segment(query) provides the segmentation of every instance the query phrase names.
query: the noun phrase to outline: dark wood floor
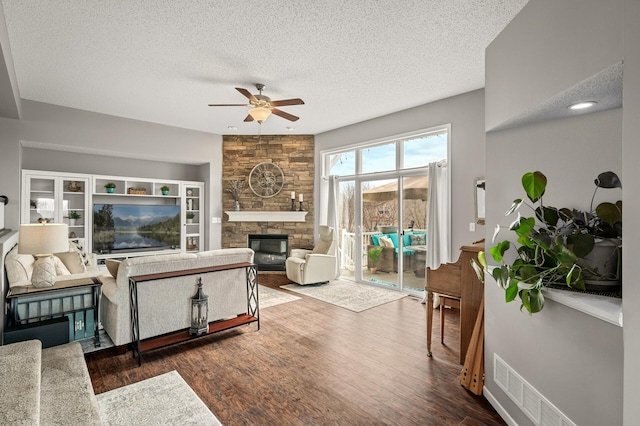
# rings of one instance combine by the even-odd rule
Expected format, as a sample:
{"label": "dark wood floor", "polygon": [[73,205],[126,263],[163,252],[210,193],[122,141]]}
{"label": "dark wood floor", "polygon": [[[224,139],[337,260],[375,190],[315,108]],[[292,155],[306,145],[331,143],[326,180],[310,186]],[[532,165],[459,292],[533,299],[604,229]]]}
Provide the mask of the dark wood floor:
{"label": "dark wood floor", "polygon": [[[302,299],[261,310],[261,330],[255,324],[147,353],[140,368],[129,352],[117,356],[113,349],[87,355],[87,362],[94,389],[97,394],[174,370],[178,372],[224,425],[505,425],[484,398],[472,395],[459,385],[459,373],[462,366],[458,364],[459,321],[455,310],[446,312],[445,346],[440,345],[439,315],[435,315],[433,358],[426,357],[425,306],[415,299],[407,297],[360,313],[355,313],[302,295]],[[284,276],[271,274],[258,277],[260,284],[275,288],[288,282]]]}

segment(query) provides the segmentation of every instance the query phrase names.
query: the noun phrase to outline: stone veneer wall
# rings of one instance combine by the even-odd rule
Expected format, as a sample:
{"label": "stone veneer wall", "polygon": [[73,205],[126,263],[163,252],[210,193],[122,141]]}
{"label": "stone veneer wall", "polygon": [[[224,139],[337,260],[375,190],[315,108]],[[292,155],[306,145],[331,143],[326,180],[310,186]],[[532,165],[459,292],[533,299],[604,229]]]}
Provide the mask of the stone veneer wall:
{"label": "stone veneer wall", "polygon": [[[290,191],[296,191],[296,209],[299,208],[298,196],[301,192],[304,196],[303,209],[308,211],[305,222],[229,222],[227,214],[223,215],[221,246],[225,248],[247,247],[247,234],[288,234],[290,248],[312,248],[314,241],[314,201],[313,197],[314,179],[314,135],[285,135],[237,136],[225,135],[223,139],[223,158],[222,185],[223,191],[222,202],[224,211],[233,210],[233,198],[228,189],[230,180],[245,180],[246,188],[239,198],[242,211],[291,211]],[[249,187],[248,182],[249,175],[254,166],[263,162],[272,162],[281,168],[284,174],[284,186],[280,193],[271,198],[261,198],[254,194]]]}

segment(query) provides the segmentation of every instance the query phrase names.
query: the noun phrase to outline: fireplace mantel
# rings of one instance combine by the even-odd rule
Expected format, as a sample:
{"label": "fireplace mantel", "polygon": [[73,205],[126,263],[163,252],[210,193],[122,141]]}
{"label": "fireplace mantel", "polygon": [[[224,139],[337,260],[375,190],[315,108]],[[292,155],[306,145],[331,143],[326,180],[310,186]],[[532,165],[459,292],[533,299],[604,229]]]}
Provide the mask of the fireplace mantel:
{"label": "fireplace mantel", "polygon": [[229,218],[229,222],[305,222],[306,220],[307,211],[225,211]]}

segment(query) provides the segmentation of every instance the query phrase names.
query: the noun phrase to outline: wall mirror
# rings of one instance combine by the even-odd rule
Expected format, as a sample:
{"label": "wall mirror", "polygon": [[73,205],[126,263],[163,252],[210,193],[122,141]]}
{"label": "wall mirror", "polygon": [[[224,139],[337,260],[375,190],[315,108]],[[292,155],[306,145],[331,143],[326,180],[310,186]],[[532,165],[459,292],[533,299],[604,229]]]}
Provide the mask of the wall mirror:
{"label": "wall mirror", "polygon": [[485,188],[486,184],[485,182],[485,178],[476,178],[474,183],[475,205],[475,209],[476,223],[483,225],[485,224]]}

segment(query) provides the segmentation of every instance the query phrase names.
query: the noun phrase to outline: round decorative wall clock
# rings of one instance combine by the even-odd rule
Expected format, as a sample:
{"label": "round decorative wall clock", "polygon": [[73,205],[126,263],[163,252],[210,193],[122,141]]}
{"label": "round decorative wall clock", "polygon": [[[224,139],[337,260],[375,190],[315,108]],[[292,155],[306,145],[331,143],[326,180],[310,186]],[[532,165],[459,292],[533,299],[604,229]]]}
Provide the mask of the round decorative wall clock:
{"label": "round decorative wall clock", "polygon": [[249,185],[254,194],[263,198],[269,198],[278,194],[282,189],[284,185],[284,175],[281,169],[275,164],[268,162],[264,162],[256,165],[251,171],[249,177]]}

